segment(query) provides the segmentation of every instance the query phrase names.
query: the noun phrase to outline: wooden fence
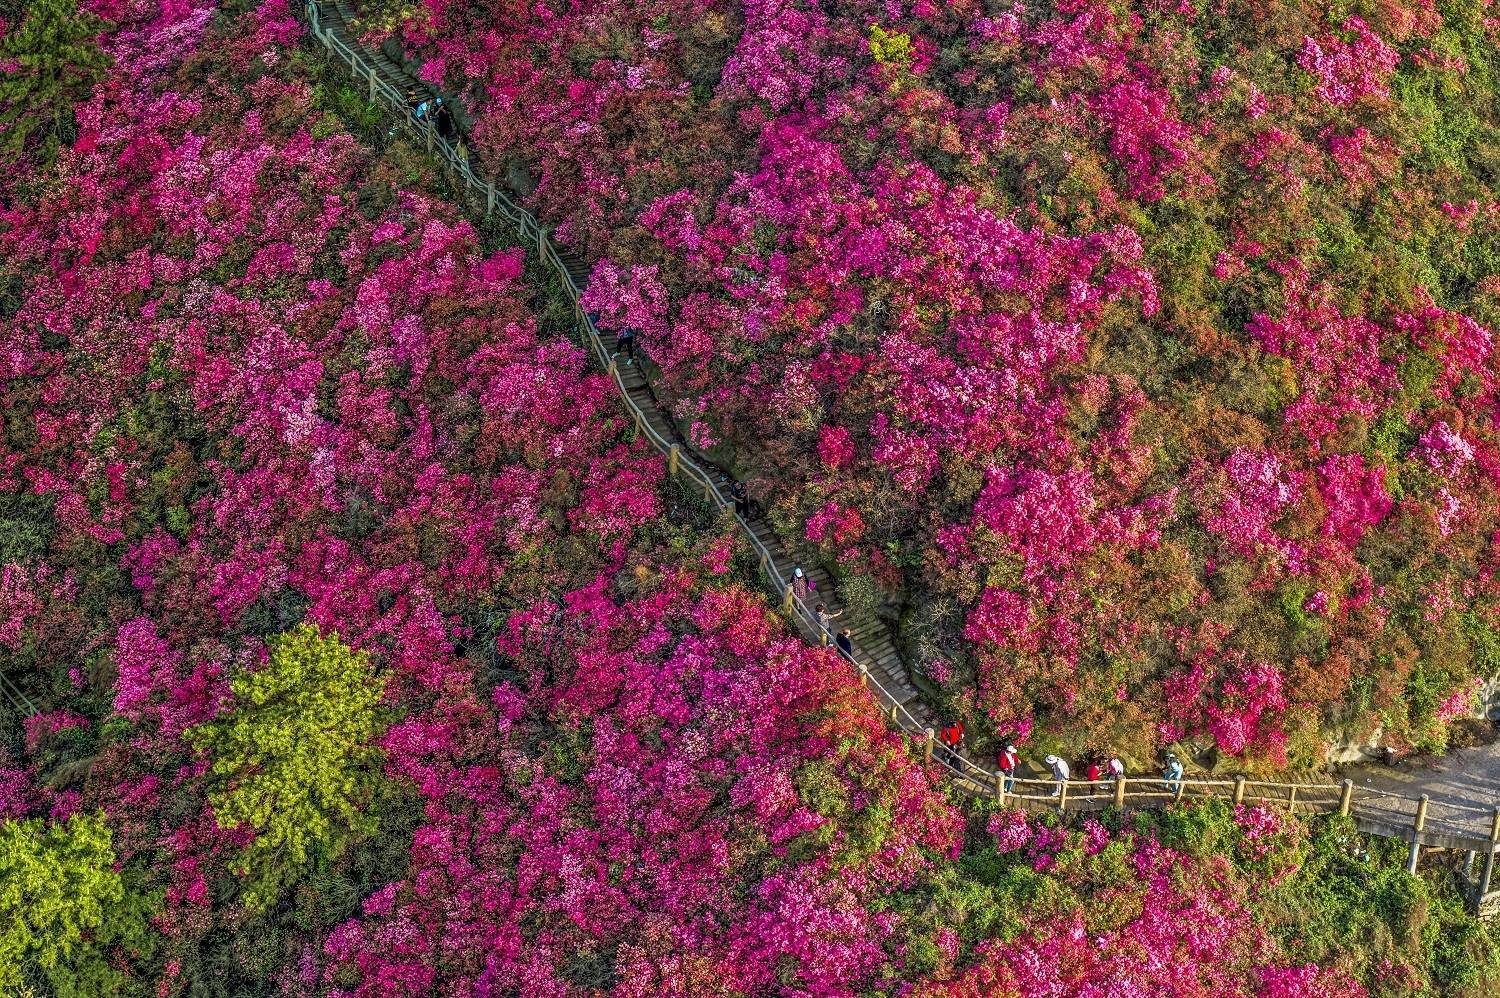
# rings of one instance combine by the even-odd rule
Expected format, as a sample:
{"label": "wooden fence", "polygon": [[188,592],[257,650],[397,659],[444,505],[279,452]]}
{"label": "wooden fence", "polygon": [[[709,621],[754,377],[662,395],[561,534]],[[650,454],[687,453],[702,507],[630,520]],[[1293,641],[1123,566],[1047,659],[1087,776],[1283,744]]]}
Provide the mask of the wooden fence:
{"label": "wooden fence", "polygon": [[[1471,899],[1477,911],[1496,906],[1500,892],[1490,891],[1497,851],[1500,847],[1500,806],[1481,807],[1362,788],[1345,779],[1341,785],[1185,778],[1168,786],[1161,778],[1132,777],[1105,782],[1014,779],[1009,790],[1000,773],[936,746],[934,730],[873,677],[869,660],[856,648],[856,663],[861,683],[876,697],[889,724],[909,737],[928,765],[947,775],[955,789],[970,796],[992,796],[1001,803],[1065,813],[1106,807],[1158,807],[1184,800],[1212,798],[1285,807],[1292,812],[1337,812],[1351,817],[1362,831],[1410,842],[1408,869],[1414,871],[1422,846],[1462,850],[1485,858]],[[609,348],[579,300],[582,292],[546,229],[489,178],[482,178],[466,157],[435,131],[432,121],[418,122],[403,92],[384,79],[369,53],[346,44],[323,25],[322,3],[307,0],[305,10],[312,36],[366,88],[370,102],[381,102],[433,154],[439,157],[464,189],[483,203],[487,217],[497,214],[509,221],[543,264],[552,270],[571,303],[579,334],[613,382],[639,433],[668,458],[669,470],[702,488],[705,501],[730,513],[758,556],[760,567],[789,617],[806,636],[818,636],[816,616],[788,585],[785,568],[736,512],[713,476],[657,431],[628,392]]]}

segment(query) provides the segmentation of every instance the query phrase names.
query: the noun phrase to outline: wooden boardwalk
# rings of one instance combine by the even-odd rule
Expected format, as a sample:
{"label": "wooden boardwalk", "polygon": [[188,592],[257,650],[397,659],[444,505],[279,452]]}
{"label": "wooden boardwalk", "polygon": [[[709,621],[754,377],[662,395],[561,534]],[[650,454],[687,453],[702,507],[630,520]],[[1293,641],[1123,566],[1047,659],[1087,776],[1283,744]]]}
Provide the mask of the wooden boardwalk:
{"label": "wooden boardwalk", "polygon": [[[911,683],[889,627],[874,613],[857,614],[840,606],[834,580],[808,547],[792,548],[761,515],[746,518],[734,517],[760,555],[769,583],[806,639],[818,641],[812,610],[818,601],[843,614],[834,621],[835,628],[850,627],[858,667],[894,724],[914,734],[923,735],[935,720]],[[580,335],[595,340],[596,358],[607,367],[642,432],[665,453],[676,470],[691,469],[705,482],[705,497],[723,508],[728,504],[729,475],[689,445],[663,409],[639,364],[628,366],[611,362],[618,345],[613,335],[599,332],[577,301],[592,271],[589,262],[557,246],[538,222],[508,198],[429,128],[417,135],[459,175],[459,185],[472,194],[477,184],[484,192],[477,200],[488,212],[498,210],[516,221],[521,244],[534,246],[532,259],[561,272],[579,322]],[[370,99],[405,112],[405,94],[414,91],[423,97],[438,93],[381,51],[365,46],[350,27],[357,13],[347,0],[309,0],[305,10],[316,37],[366,85]],[[793,568],[801,566],[814,586],[805,606],[790,598],[786,587]]]}

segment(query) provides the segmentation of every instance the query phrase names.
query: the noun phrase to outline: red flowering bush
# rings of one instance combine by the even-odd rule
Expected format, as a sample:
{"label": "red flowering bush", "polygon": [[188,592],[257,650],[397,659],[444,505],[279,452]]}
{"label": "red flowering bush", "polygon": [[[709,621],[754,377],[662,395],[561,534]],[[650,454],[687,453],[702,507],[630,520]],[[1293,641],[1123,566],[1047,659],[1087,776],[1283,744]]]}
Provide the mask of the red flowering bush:
{"label": "red flowering bush", "polygon": [[[964,863],[970,877],[940,881],[930,933],[915,942],[908,959],[930,969],[916,993],[923,996],[1138,995],[1204,996],[1325,994],[1346,997],[1484,988],[1493,978],[1494,940],[1465,930],[1460,907],[1403,873],[1404,845],[1363,840],[1347,819],[1329,818],[1306,823],[1265,807],[1233,807],[1220,800],[1137,815],[1128,827],[1112,812],[1062,827],[1055,818],[1002,809],[981,826],[973,825]],[[1449,962],[1426,964],[1424,936],[1448,935]],[[1422,930],[1391,939],[1387,919],[1409,919]]]}
{"label": "red flowering bush", "polygon": [[520,251],[498,247],[440,198],[416,152],[398,144],[377,158],[318,102],[338,77],[319,77],[291,43],[299,31],[280,0],[212,24],[209,9],[162,11],[156,45],[121,53],[113,78],[77,107],[80,137],[45,174],[18,179],[0,225],[5,277],[25,288],[0,325],[6,410],[0,488],[39,536],[6,533],[5,677],[53,708],[28,719],[4,753],[4,818],[61,820],[102,807],[134,896],[152,906],[153,946],[98,943],[129,993],[318,988],[334,993],[481,992],[522,976],[555,993],[577,993],[579,975],[618,976],[620,993],[767,991],[799,980],[819,994],[848,994],[893,979],[894,898],[955,853],[962,822],[832,654],[804,646],[741,581],[744,552],[667,481],[663,460],[631,436],[610,384],[578,347],[537,321]]}
{"label": "red flowering bush", "polygon": [[739,590],[696,592],[679,569],[667,564],[633,580],[625,602],[606,579],[566,595],[555,620],[545,608],[513,617],[501,647],[519,669],[484,702],[456,692],[392,730],[384,740],[392,769],[422,788],[425,822],[416,834],[411,875],[364,902],[364,917],[335,929],[325,946],[334,994],[373,995],[457,987],[485,994],[522,979],[538,994],[587,994],[609,979],[613,995],[771,994],[780,983],[818,994],[855,994],[892,976],[887,949],[902,920],[869,913],[887,908],[957,846],[957,820],[890,738],[844,671],[830,669],[825,655],[783,635],[749,595]]}

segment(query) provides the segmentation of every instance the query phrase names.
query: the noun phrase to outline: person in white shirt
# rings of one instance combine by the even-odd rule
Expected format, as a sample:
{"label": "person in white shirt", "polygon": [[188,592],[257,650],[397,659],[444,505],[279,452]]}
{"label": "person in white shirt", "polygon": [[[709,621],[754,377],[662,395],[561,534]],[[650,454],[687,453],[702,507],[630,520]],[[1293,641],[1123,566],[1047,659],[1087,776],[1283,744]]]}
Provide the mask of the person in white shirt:
{"label": "person in white shirt", "polygon": [[1110,782],[1125,777],[1125,767],[1121,759],[1117,756],[1113,756],[1109,759],[1106,770],[1107,774],[1107,778]]}
{"label": "person in white shirt", "polygon": [[1058,785],[1051,795],[1055,797],[1060,795],[1062,786],[1070,778],[1070,770],[1066,761],[1054,755],[1048,755],[1045,759],[1046,764],[1051,768],[1054,780]]}

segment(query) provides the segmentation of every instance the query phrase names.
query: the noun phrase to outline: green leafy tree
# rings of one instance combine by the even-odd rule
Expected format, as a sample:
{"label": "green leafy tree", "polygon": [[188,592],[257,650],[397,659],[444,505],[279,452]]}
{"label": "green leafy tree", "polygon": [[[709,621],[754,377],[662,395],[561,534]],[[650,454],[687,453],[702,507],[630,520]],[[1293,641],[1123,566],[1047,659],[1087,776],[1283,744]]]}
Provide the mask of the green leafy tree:
{"label": "green leafy tree", "polygon": [[908,69],[915,58],[915,48],[909,35],[898,31],[887,31],[877,24],[870,24],[869,29],[869,43],[872,56],[879,63]]}
{"label": "green leafy tree", "polygon": [[28,141],[35,135],[52,147],[72,123],[73,105],[88,94],[94,84],[103,78],[112,59],[100,49],[97,40],[106,23],[91,13],[79,11],[76,0],[31,0],[23,6],[24,15],[0,40],[0,161],[13,161],[24,152]]}
{"label": "green leafy tree", "polygon": [[349,844],[379,826],[368,810],[379,780],[380,751],[372,744],[386,726],[380,704],[385,684],[365,653],[352,650],[334,635],[324,637],[314,625],[304,624],[272,639],[268,664],[230,677],[234,704],[229,713],[188,732],[189,740],[209,753],[219,785],[210,791],[209,799],[222,828],[253,827],[256,837],[237,859],[235,871],[250,878],[246,901],[257,907],[269,906],[285,886],[300,878],[312,861],[334,858]]}
{"label": "green leafy tree", "polygon": [[0,823],[0,994],[19,993],[29,970],[50,978],[65,970],[88,945],[83,942],[86,932],[91,938],[125,899],[121,877],[113,868],[115,860],[110,831],[99,818],[76,815],[66,822],[49,824],[39,819]]}

